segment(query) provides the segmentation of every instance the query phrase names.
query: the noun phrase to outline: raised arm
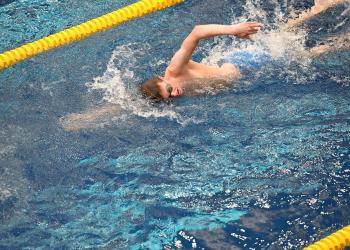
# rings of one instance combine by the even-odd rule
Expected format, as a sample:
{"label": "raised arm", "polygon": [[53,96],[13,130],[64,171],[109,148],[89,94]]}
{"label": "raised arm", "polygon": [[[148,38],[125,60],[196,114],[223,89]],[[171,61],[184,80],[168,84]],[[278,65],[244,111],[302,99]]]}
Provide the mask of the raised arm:
{"label": "raised arm", "polygon": [[180,48],[174,55],[167,69],[169,71],[173,74],[180,74],[184,68],[190,60],[194,51],[197,46],[199,41],[202,39],[220,35],[231,35],[236,36],[242,38],[249,38],[249,36],[259,31],[261,24],[254,22],[246,22],[233,25],[215,25],[215,24],[195,26],[191,33],[187,37],[183,42]]}

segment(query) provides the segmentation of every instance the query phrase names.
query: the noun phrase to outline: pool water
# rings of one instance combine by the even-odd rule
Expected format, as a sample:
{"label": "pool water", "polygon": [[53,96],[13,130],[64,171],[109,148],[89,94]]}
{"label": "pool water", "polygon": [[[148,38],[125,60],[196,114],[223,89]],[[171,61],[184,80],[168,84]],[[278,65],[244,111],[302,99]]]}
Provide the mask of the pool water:
{"label": "pool water", "polygon": [[[2,71],[0,77],[0,249],[259,249],[299,249],[349,224],[350,133],[350,50],[338,50],[313,58],[308,51],[312,46],[349,31],[349,7],[346,3],[308,21],[296,32],[280,30],[282,23],[294,12],[299,12],[311,6],[313,2],[297,3],[290,1],[260,1],[194,0],[122,25],[82,41],[42,54]],[[207,88],[200,96],[178,98],[167,104],[152,104],[140,97],[136,87],[154,74],[162,74],[173,54],[194,25],[210,23],[226,24],[245,20],[256,20],[264,24],[263,31],[252,41],[243,41],[226,37],[202,41],[193,59],[209,64],[222,63],[234,52],[242,49],[259,53],[269,53],[272,59],[262,69],[245,76],[230,88],[218,92]],[[20,1],[0,1],[0,22],[4,35],[0,39],[0,52],[79,23],[129,4],[134,1],[64,1],[50,0]]]}

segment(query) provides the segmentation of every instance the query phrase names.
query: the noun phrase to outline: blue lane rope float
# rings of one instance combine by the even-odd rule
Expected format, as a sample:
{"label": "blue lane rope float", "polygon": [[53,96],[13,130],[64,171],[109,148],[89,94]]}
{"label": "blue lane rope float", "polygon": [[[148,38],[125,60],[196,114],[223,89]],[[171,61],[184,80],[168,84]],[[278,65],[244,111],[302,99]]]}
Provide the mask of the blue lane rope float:
{"label": "blue lane rope float", "polygon": [[17,63],[34,56],[45,51],[65,45],[84,39],[98,32],[108,29],[125,22],[172,6],[184,2],[184,0],[142,0],[125,7],[91,20],[49,36],[5,52],[0,55],[0,70],[7,68]]}

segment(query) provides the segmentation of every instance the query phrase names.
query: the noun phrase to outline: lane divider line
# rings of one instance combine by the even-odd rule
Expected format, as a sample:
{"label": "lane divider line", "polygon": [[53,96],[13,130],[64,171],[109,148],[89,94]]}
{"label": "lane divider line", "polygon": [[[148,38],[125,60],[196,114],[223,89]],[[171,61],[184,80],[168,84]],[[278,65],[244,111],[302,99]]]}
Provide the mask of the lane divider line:
{"label": "lane divider line", "polygon": [[140,1],[125,7],[88,21],[51,35],[33,42],[28,43],[19,47],[0,54],[0,71],[17,63],[41,53],[48,50],[72,43],[86,38],[98,32],[106,30],[125,22],[172,6],[184,2],[184,0],[140,0]]}
{"label": "lane divider line", "polygon": [[303,249],[306,250],[338,250],[345,249],[345,247],[350,247],[350,224],[342,229],[330,235],[311,245]]}

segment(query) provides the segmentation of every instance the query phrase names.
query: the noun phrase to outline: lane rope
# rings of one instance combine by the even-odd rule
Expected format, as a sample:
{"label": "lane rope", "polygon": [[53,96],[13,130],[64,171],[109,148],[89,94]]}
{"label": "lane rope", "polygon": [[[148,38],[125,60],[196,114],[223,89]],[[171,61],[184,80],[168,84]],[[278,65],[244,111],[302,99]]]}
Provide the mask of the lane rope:
{"label": "lane rope", "polygon": [[340,250],[350,246],[350,224],[342,229],[330,235],[311,245],[303,249],[306,250]]}
{"label": "lane rope", "polygon": [[106,30],[125,22],[172,6],[184,2],[184,0],[142,0],[133,4],[101,16],[78,25],[72,27],[38,40],[0,54],[0,70],[7,68],[17,63],[34,56],[45,51],[52,49],[78,41],[86,38],[98,32]]}

